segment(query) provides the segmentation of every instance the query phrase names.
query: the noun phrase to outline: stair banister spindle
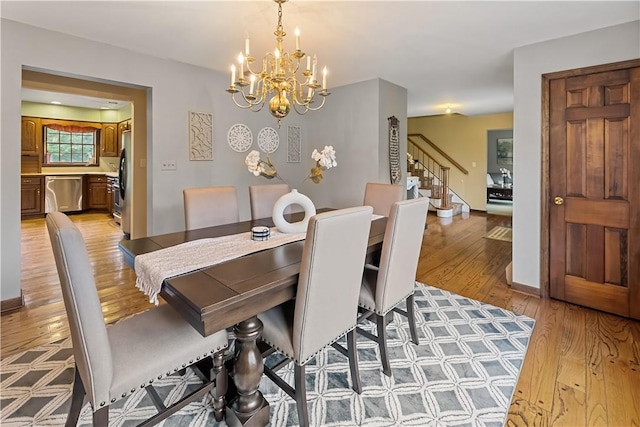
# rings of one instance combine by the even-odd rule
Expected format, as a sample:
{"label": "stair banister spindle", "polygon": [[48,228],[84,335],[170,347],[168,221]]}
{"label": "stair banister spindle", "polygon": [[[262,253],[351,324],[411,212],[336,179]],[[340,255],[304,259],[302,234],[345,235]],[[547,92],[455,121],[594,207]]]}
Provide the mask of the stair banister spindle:
{"label": "stair banister spindle", "polygon": [[449,180],[449,167],[442,167],[442,199],[441,197],[442,203],[441,207],[444,209],[450,209],[449,196],[449,184],[448,186]]}

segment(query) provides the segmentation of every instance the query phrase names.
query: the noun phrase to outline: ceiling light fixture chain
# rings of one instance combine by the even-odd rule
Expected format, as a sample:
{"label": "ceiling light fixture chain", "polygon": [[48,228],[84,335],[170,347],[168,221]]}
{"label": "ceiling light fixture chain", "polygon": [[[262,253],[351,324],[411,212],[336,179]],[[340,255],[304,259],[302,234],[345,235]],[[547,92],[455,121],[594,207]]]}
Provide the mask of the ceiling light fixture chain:
{"label": "ceiling light fixture chain", "polygon": [[[284,37],[286,36],[282,23],[282,4],[288,0],[274,0],[278,5],[278,24],[274,33],[276,37],[276,49],[272,52],[267,52],[263,57],[261,72],[257,72],[252,69],[252,65],[255,60],[250,54],[250,48],[249,37],[245,41],[245,50],[238,55],[238,76],[236,80],[236,65],[231,65],[231,85],[226,91],[230,93],[233,101],[238,107],[256,112],[263,108],[269,96],[273,94],[268,102],[270,113],[278,119],[278,128],[282,118],[286,117],[291,109],[291,104],[297,113],[302,115],[310,111],[316,111],[324,106],[326,97],[330,94],[327,90],[327,67],[323,69],[322,85],[317,82],[317,59],[315,55],[311,59],[300,48],[299,32],[296,28],[295,39],[296,50],[291,53],[286,52],[283,48]],[[301,59],[307,58],[305,69],[299,74]],[[315,94],[322,97],[321,103],[315,107],[311,105],[316,101]],[[287,97],[291,95],[291,102]],[[238,93],[239,99],[235,99]]]}
{"label": "ceiling light fixture chain", "polygon": [[278,27],[277,25],[276,35],[278,35],[278,32],[282,32],[282,36],[287,35],[283,32],[282,19],[282,3],[285,1],[281,1],[275,0],[278,4]]}

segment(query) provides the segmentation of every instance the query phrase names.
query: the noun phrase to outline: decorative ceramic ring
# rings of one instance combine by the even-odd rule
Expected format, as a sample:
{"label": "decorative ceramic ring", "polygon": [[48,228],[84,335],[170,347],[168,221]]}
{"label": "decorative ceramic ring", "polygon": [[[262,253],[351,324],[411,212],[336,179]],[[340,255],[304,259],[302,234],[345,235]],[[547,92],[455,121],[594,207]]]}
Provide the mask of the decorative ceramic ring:
{"label": "decorative ceramic ring", "polygon": [[[274,223],[280,232],[285,233],[305,233],[307,230],[307,226],[310,218],[316,214],[316,210],[314,205],[310,198],[300,193],[295,189],[288,193],[280,197],[275,204],[272,213],[272,218]],[[284,210],[288,207],[295,204],[299,205],[304,209],[305,215],[302,221],[291,223],[284,219]]]}

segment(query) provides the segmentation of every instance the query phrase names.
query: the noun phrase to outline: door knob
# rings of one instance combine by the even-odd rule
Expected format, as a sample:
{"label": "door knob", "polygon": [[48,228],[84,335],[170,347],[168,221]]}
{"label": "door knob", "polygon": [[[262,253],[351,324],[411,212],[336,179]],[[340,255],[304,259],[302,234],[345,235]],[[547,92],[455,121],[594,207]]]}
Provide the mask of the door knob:
{"label": "door knob", "polygon": [[562,205],[564,203],[564,199],[562,197],[556,196],[554,199],[555,206],[556,205]]}

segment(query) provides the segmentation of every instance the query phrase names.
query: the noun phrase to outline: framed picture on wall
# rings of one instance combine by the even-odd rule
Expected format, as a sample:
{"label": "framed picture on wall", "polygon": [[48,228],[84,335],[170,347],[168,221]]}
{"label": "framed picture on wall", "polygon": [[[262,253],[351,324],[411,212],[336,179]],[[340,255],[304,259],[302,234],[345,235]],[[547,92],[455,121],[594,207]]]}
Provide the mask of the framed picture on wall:
{"label": "framed picture on wall", "polygon": [[497,138],[497,164],[502,165],[513,165],[513,138]]}

